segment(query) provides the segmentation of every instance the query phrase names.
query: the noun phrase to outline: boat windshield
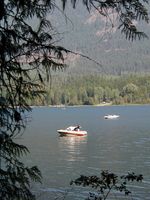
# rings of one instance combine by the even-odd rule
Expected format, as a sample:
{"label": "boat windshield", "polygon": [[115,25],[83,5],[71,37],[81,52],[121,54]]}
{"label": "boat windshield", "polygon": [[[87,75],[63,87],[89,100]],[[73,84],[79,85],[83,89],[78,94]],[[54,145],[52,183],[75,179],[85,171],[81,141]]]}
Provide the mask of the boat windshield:
{"label": "boat windshield", "polygon": [[68,131],[72,131],[77,127],[73,126],[71,126],[67,128]]}
{"label": "boat windshield", "polygon": [[78,130],[79,131],[81,127],[78,125],[76,126],[71,126],[66,129],[68,131],[77,131]]}

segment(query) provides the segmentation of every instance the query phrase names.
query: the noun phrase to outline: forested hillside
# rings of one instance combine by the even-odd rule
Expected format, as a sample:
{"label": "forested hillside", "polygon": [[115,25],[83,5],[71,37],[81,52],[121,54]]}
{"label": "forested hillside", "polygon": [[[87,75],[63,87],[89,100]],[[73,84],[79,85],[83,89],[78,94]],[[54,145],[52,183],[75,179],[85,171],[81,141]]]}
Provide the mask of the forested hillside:
{"label": "forested hillside", "polygon": [[110,14],[110,20],[106,20],[105,18],[101,16],[95,11],[91,11],[90,14],[79,2],[75,10],[68,5],[65,11],[65,16],[61,11],[56,11],[53,19],[57,32],[57,38],[62,44],[64,46],[72,51],[88,56],[94,60],[100,63],[102,65],[98,65],[91,61],[79,55],[69,55],[68,60],[69,68],[64,72],[67,74],[81,74],[98,73],[119,75],[129,73],[146,72],[150,72],[150,24],[144,24],[144,22],[141,24],[135,21],[140,31],[144,31],[149,38],[139,40],[131,41],[126,40],[125,36],[117,27],[115,20],[116,13]]}
{"label": "forested hillside", "polygon": [[69,77],[57,75],[52,78],[52,82],[50,86],[47,86],[47,93],[44,99],[36,98],[36,100],[28,103],[32,105],[94,105],[103,103],[111,103],[116,105],[121,104],[150,103],[150,75],[136,74],[132,74],[128,75],[117,76],[99,75],[93,75],[67,76]]}
{"label": "forested hillside", "polygon": [[[110,19],[113,23],[114,26],[111,26],[110,21],[106,21],[103,17],[94,11],[88,12],[79,2],[77,7],[75,10],[70,6],[66,7],[65,14],[59,10],[55,10],[52,20],[55,25],[54,34],[56,38],[63,46],[76,53],[66,55],[68,66],[65,71],[52,72],[52,83],[47,88],[47,93],[44,99],[38,98],[28,104],[35,105],[91,105],[100,104],[106,102],[110,102],[113,104],[140,103],[150,103],[150,39],[148,38],[132,41],[126,40],[125,36],[116,28],[115,19],[115,13],[110,15]],[[136,24],[139,26],[139,30],[144,31],[150,38],[150,25],[144,24]],[[92,58],[88,60],[86,57]],[[96,64],[97,61],[100,64]]]}

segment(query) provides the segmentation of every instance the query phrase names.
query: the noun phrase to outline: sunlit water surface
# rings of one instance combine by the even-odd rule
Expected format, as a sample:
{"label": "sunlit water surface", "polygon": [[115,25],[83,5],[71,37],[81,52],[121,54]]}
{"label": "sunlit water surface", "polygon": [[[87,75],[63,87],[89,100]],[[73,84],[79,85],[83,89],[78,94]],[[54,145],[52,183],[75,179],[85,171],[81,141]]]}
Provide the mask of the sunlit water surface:
{"label": "sunlit water surface", "polygon": [[[33,190],[37,193],[39,199],[45,200],[50,199],[61,199],[65,196],[65,199],[84,199],[88,194],[88,189],[75,188],[69,185],[70,181],[78,178],[81,174],[86,175],[99,175],[102,170],[108,170],[119,175],[125,174],[129,172],[142,173],[144,176],[144,182],[139,184],[134,184],[130,187],[133,191],[133,199],[150,199],[150,105],[146,105],[142,106],[114,106],[94,107],[90,106],[84,107],[77,107],[57,108],[43,107],[33,108],[33,111],[31,115],[31,121],[28,125],[26,130],[22,137],[21,142],[27,146],[31,152],[30,155],[25,158],[25,162],[30,166],[37,165],[42,172],[43,178],[43,184],[37,184],[33,186]],[[87,137],[58,137],[57,129],[63,128],[77,124],[81,124],[82,128],[88,131]],[[112,120],[105,120],[103,116],[107,114],[119,114],[120,118]],[[111,199],[117,199],[116,194],[112,194]]]}

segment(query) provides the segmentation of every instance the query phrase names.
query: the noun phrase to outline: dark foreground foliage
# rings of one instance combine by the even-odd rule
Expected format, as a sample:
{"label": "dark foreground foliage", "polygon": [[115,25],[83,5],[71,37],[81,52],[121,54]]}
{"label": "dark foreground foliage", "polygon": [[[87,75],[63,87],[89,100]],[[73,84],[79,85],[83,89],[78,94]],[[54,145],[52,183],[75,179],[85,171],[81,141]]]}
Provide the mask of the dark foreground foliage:
{"label": "dark foreground foliage", "polygon": [[[120,29],[123,34],[125,34],[126,38],[127,39],[132,41],[136,39],[140,39],[148,36],[143,31],[139,31],[137,27],[134,22],[135,20],[138,21],[143,21],[148,22],[149,20],[148,14],[148,10],[146,6],[150,2],[147,0],[116,0],[103,0],[105,1],[97,0],[82,0],[83,4],[86,6],[89,11],[90,12],[93,8],[96,9],[99,14],[103,16],[108,18],[111,25],[113,28],[114,24],[110,16],[112,13],[116,13],[119,24],[118,28]],[[71,0],[72,3],[74,7],[74,9],[77,5],[78,0]],[[62,0],[65,9],[65,5],[67,1],[67,0]]]}
{"label": "dark foreground foliage", "polygon": [[[28,103],[31,99],[35,99],[38,97],[43,97],[45,90],[45,81],[51,79],[51,70],[62,69],[66,67],[64,60],[65,54],[72,52],[56,44],[55,31],[51,23],[47,18],[48,15],[53,13],[54,8],[58,8],[55,0],[4,0],[0,0],[0,199],[7,200],[30,200],[35,198],[31,191],[31,181],[41,181],[41,174],[37,167],[26,167],[22,161],[22,156],[28,152],[28,149],[24,146],[17,143],[15,139],[26,126],[25,113],[31,110]],[[95,9],[99,11],[100,14],[108,18],[110,9],[117,12],[120,22],[120,26],[119,27],[129,40],[135,39],[137,35],[139,39],[146,36],[144,33],[137,31],[136,27],[133,23],[133,19],[140,21],[148,22],[148,12],[143,3],[149,2],[146,0],[141,1],[137,0],[131,1],[106,1],[82,0],[83,3],[89,11],[91,6]],[[67,0],[61,0],[64,9]],[[71,0],[75,8],[77,0]],[[34,19],[37,23],[33,24]]]}
{"label": "dark foreground foliage", "polygon": [[86,176],[82,175],[78,178],[70,183],[71,185],[74,184],[77,186],[80,186],[92,188],[96,190],[96,194],[95,192],[89,192],[89,196],[88,199],[92,198],[94,200],[104,200],[108,199],[109,195],[110,195],[116,191],[122,193],[124,193],[125,196],[131,194],[131,192],[128,188],[128,183],[131,182],[140,182],[143,180],[143,176],[141,174],[137,175],[134,173],[129,173],[126,175],[121,176],[117,176],[116,174],[106,171],[102,171],[100,177],[96,176]]}

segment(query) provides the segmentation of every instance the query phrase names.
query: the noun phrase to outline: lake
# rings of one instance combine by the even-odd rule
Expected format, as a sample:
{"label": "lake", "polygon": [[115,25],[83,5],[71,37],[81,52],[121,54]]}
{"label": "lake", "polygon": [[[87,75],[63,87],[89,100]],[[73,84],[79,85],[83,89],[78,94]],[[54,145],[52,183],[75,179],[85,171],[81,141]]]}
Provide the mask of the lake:
{"label": "lake", "polygon": [[[133,191],[133,199],[150,199],[150,105],[144,105],[142,106],[108,106],[98,107],[94,106],[72,107],[61,108],[41,107],[35,107],[32,112],[30,121],[25,132],[22,137],[21,142],[27,146],[31,153],[25,158],[25,162],[30,166],[37,165],[42,172],[43,178],[43,184],[38,184],[34,185],[33,190],[38,193],[38,199],[44,200],[57,198],[60,199],[65,196],[66,199],[85,199],[88,193],[86,188],[72,188],[69,184],[71,180],[78,178],[81,174],[86,175],[99,175],[102,170],[108,170],[119,175],[127,174],[129,172],[134,172],[138,174],[143,174],[144,178],[143,182],[139,184],[136,183],[130,186]],[[77,125],[78,124],[82,125],[82,129],[89,131],[87,137],[58,137],[57,129],[65,128],[71,125]],[[119,114],[121,118],[110,120],[103,119],[105,114]],[[115,194],[110,197],[116,199]]]}

